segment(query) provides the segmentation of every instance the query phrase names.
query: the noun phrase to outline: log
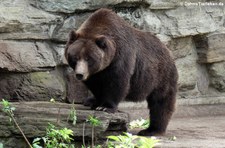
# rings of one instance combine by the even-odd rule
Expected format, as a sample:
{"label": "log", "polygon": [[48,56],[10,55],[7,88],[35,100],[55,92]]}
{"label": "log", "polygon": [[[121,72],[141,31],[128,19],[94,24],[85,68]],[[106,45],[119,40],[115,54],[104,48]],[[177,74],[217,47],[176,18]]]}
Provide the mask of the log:
{"label": "log", "polygon": [[[38,137],[43,137],[46,132],[46,128],[49,122],[50,123],[62,128],[66,127],[73,130],[75,140],[81,140],[83,135],[83,126],[85,122],[85,135],[84,135],[86,140],[91,138],[91,128],[92,128],[90,124],[86,123],[86,119],[91,115],[97,117],[101,121],[101,125],[95,128],[95,135],[98,139],[103,140],[109,135],[117,135],[123,132],[127,131],[127,125],[129,117],[128,113],[119,112],[112,114],[106,113],[106,112],[90,110],[89,107],[85,107],[80,104],[73,104],[75,105],[69,104],[61,103],[39,102],[18,102],[14,103],[11,103],[11,106],[15,107],[14,116],[19,125],[23,131],[27,138],[32,139]],[[12,141],[12,138],[22,139],[22,136],[18,129],[14,125],[14,124],[9,122],[9,118],[6,113],[2,112],[2,106],[0,106],[0,143],[7,145],[7,142]],[[73,125],[71,119],[68,120],[68,117],[73,106],[74,106],[76,111],[77,119],[76,125]],[[11,147],[9,144],[7,147]]]}

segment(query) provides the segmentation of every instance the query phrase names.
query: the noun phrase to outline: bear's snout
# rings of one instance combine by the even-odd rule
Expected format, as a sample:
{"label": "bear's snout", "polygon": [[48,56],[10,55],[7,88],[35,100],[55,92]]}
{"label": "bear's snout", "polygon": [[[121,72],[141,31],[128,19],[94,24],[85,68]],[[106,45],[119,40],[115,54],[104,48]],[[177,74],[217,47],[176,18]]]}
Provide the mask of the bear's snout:
{"label": "bear's snout", "polygon": [[79,60],[78,62],[77,60],[77,64],[75,68],[75,75],[78,80],[82,80],[83,81],[87,79],[89,75],[88,65],[87,61],[83,60]]}
{"label": "bear's snout", "polygon": [[76,78],[79,80],[82,80],[84,76],[82,75],[84,74],[76,74]]}

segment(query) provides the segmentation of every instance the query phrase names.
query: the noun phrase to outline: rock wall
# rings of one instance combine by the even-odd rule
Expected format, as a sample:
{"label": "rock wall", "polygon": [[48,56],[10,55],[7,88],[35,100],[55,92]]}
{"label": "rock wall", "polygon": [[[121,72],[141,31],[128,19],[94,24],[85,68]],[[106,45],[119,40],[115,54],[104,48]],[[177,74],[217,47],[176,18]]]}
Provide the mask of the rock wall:
{"label": "rock wall", "polygon": [[193,0],[171,0],[102,0],[1,0],[0,7],[0,98],[4,98],[10,100],[27,100],[31,101],[55,99],[61,101],[67,101],[71,102],[74,99],[79,102],[89,94],[85,87],[74,79],[71,69],[67,66],[63,55],[68,33],[71,29],[77,29],[84,20],[93,12],[99,8],[106,7],[114,10],[130,24],[135,27],[145,31],[151,31],[156,35],[170,48],[174,55],[179,73],[179,91],[178,98],[218,97],[224,96],[225,91],[225,2],[220,1],[208,2],[204,0],[197,2]]}

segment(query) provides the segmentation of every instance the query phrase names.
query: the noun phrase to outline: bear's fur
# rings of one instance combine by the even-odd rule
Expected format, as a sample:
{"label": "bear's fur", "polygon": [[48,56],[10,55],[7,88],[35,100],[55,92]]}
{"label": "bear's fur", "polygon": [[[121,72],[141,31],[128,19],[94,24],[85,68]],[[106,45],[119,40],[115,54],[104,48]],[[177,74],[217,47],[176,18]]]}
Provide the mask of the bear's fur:
{"label": "bear's fur", "polygon": [[77,31],[71,31],[65,50],[65,56],[67,59],[70,66],[74,69],[77,79],[82,80],[95,97],[90,99],[85,103],[91,105],[93,109],[106,111],[107,112],[115,112],[119,103],[123,100],[134,101],[134,102],[147,100],[148,106],[150,110],[150,119],[151,123],[150,127],[139,132],[139,135],[144,135],[148,136],[164,134],[169,121],[175,109],[177,86],[177,82],[178,76],[176,67],[168,49],[157,37],[148,32],[142,32],[130,26],[113,11],[106,9],[99,9],[86,20]]}

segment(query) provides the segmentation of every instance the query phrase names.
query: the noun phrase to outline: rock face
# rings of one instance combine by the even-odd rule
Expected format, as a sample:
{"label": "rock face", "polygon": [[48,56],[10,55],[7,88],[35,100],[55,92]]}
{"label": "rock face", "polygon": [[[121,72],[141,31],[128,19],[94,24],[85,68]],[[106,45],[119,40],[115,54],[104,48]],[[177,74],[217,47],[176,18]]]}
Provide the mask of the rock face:
{"label": "rock face", "polygon": [[198,3],[194,2],[161,0],[156,1],[150,0],[81,0],[79,1],[69,0],[1,0],[0,7],[0,98],[4,98],[10,100],[25,100],[32,101],[43,100],[47,101],[51,98],[58,100],[70,102],[80,102],[90,94],[84,86],[74,78],[73,73],[67,64],[63,55],[65,44],[68,34],[71,29],[77,29],[88,16],[97,9],[104,7],[111,8],[119,15],[125,19],[128,23],[135,27],[144,31],[150,31],[159,37],[171,50],[174,56],[179,73],[179,89],[178,98],[195,98],[201,96],[223,96],[225,92],[225,67],[225,46],[224,42],[225,38],[225,28],[224,24],[225,20],[224,14],[225,8],[225,3],[221,2],[217,2],[211,3],[203,1]]}

